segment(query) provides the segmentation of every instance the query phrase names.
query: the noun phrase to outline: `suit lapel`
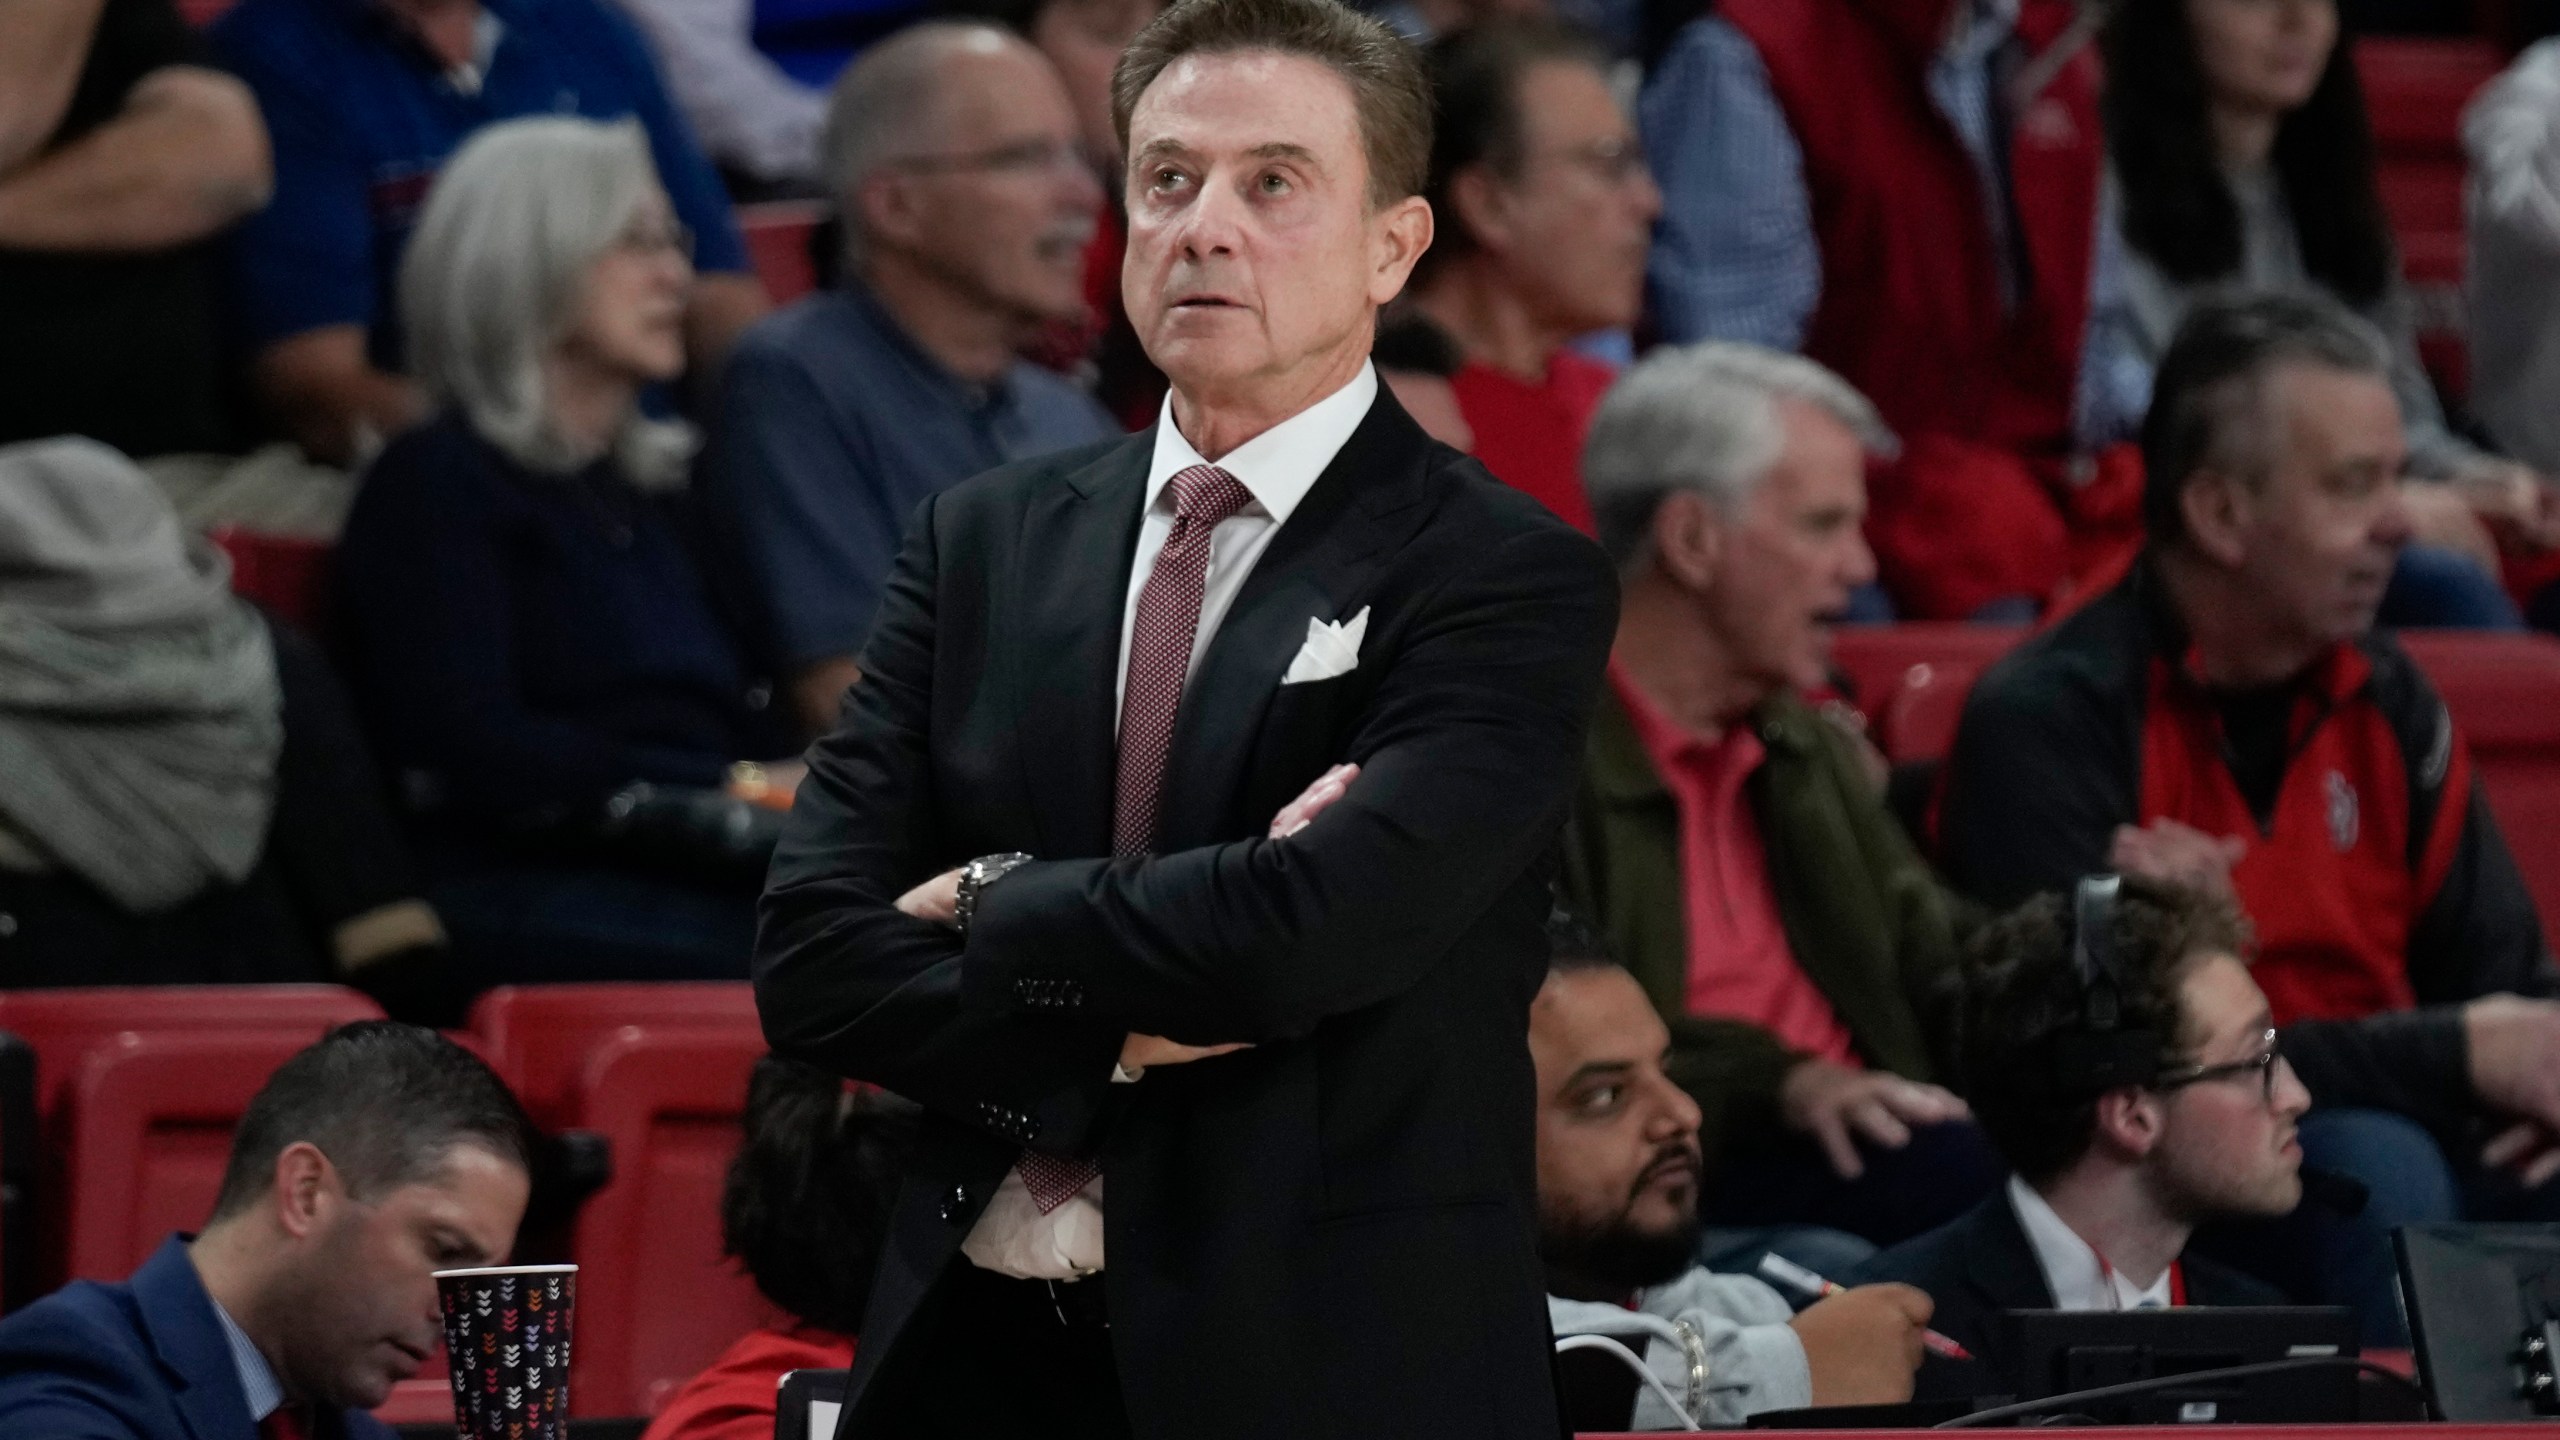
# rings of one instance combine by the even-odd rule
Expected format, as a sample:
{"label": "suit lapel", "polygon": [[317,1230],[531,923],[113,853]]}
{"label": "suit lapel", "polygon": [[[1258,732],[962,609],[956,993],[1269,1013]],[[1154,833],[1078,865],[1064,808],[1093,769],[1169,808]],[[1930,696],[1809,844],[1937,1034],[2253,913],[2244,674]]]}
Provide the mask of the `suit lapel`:
{"label": "suit lapel", "polygon": [[163,1245],[130,1280],[138,1315],[155,1352],[170,1379],[173,1397],[194,1440],[250,1440],[256,1431],[221,1322],[181,1239],[173,1237]]}
{"label": "suit lapel", "polygon": [[1151,431],[1144,432],[1063,479],[1029,508],[1018,540],[1024,689],[1017,705],[1017,754],[1038,830],[1039,854],[1062,857],[1110,854],[1116,739],[1114,691],[1125,599],[1152,450]]}
{"label": "suit lapel", "polygon": [[[1183,696],[1169,758],[1157,849],[1171,851],[1232,839],[1230,810],[1250,764],[1261,724],[1289,665],[1306,639],[1309,619],[1348,620],[1379,558],[1427,518],[1423,480],[1431,443],[1382,385],[1369,412],[1262,554],[1218,630]],[[1374,642],[1386,617],[1373,615],[1368,636]]]}
{"label": "suit lapel", "polygon": [[1966,1268],[1969,1281],[1986,1302],[1987,1311],[2055,1308],[2057,1303],[2004,1186],[1982,1202],[1968,1238],[1969,1263]]}

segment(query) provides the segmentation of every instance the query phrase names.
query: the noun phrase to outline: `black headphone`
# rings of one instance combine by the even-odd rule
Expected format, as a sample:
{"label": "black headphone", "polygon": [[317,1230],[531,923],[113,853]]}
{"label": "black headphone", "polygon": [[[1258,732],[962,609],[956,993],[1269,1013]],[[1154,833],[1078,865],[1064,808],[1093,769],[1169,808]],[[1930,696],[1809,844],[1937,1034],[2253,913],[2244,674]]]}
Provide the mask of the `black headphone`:
{"label": "black headphone", "polygon": [[2114,956],[2114,917],[2122,880],[2116,873],[2085,877],[2078,885],[2065,925],[2071,941],[2073,972],[2081,1001],[2079,1022],[2054,1036],[2054,1083],[2073,1094],[2095,1095],[2117,1087],[2149,1085],[2161,1070],[2161,1037],[2151,1029],[2123,1027],[2123,981]]}

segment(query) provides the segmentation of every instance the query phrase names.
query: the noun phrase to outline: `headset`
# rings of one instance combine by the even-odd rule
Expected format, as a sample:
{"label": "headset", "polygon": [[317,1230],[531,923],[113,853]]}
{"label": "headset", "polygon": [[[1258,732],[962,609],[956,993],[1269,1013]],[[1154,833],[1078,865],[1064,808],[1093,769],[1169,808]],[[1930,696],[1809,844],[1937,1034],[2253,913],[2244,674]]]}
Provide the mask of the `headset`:
{"label": "headset", "polygon": [[2123,1013],[2124,980],[2115,962],[2113,922],[2123,879],[2117,874],[2089,876],[2078,883],[2066,924],[2071,944],[2073,971],[2081,1002],[2079,1022],[2055,1035],[2053,1046],[2053,1083],[2071,1093],[2093,1095],[2124,1086],[2145,1086],[2160,1075],[2163,1037],[2149,1028],[2125,1028]]}

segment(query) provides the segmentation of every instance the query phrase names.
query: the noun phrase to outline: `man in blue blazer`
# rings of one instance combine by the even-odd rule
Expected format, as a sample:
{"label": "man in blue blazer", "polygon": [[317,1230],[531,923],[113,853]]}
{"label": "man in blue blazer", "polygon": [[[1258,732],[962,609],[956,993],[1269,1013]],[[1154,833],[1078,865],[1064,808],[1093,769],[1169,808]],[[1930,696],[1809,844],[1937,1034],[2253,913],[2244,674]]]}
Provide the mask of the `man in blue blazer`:
{"label": "man in blue blazer", "polygon": [[434,1270],[500,1263],[511,1248],[529,1189],[530,1126],[508,1088],[476,1058],[434,1032],[384,1021],[344,1026],[286,1063],[252,1102],[236,1136],[213,1217],[198,1237],[173,1236],[123,1284],[74,1283],[0,1323],[0,1436],[70,1440],[389,1440],[390,1431],[367,1413],[426,1361],[442,1335]]}

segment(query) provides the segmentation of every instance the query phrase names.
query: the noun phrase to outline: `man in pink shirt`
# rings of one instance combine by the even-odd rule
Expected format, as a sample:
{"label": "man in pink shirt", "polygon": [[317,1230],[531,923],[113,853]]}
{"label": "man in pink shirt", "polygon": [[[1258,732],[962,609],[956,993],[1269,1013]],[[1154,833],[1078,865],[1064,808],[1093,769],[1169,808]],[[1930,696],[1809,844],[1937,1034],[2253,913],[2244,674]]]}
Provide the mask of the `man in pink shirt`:
{"label": "man in pink shirt", "polygon": [[1740,344],[1658,350],[1625,376],[1598,411],[1582,466],[1600,540],[1620,567],[1623,599],[1609,688],[1594,722],[1565,864],[1568,898],[1600,923],[1675,1035],[1671,1072],[1701,1102],[1718,1180],[1703,1209],[1721,1227],[1793,1221],[1833,1226],[1888,1244],[1957,1214],[1997,1184],[2001,1167],[1955,1096],[1934,1083],[1939,982],[1956,961],[1954,905],[1887,810],[1873,752],[1798,696],[1826,680],[1830,621],[1876,572],[1862,534],[1867,460],[1894,447],[1871,405],[1837,376],[1808,360]]}

